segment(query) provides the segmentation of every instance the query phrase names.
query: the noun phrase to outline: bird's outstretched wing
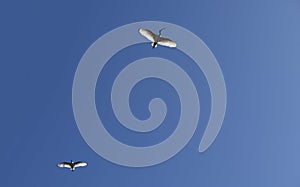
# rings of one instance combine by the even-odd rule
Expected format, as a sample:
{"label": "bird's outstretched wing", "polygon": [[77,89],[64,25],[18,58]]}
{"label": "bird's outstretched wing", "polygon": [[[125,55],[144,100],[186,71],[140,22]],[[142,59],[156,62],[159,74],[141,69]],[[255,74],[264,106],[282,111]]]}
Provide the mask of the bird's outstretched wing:
{"label": "bird's outstretched wing", "polygon": [[82,167],[87,166],[87,163],[85,162],[79,161],[74,163],[74,167]]}
{"label": "bird's outstretched wing", "polygon": [[144,29],[140,28],[142,29],[139,29],[139,33],[143,36],[147,38],[149,40],[153,42],[155,41],[155,39],[156,35],[152,32],[150,30]]}
{"label": "bird's outstretched wing", "polygon": [[173,41],[167,38],[160,37],[158,41],[158,44],[169,47],[174,48],[178,45]]}
{"label": "bird's outstretched wing", "polygon": [[70,163],[66,162],[63,162],[56,165],[59,167],[64,168],[71,168],[71,167]]}

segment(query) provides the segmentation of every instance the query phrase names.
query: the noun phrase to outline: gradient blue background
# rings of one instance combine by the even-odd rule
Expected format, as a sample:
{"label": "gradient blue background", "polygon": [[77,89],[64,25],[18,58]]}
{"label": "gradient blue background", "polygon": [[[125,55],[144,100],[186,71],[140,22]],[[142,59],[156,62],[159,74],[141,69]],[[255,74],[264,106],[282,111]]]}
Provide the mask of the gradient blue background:
{"label": "gradient blue background", "polygon": [[[191,1],[131,1],[30,1],[0,1],[0,36],[1,126],[0,137],[1,155],[0,186],[74,186],[203,186],[207,187],[228,186],[234,187],[275,186],[300,186],[300,125],[299,121],[300,103],[300,2],[296,0],[263,0],[241,1],[237,0]],[[150,20],[170,22],[185,27],[200,37],[214,53],[222,69],[227,86],[228,102],[226,115],[223,126],[214,144],[205,153],[198,153],[197,149],[208,119],[210,108],[208,87],[202,72],[193,68],[193,63],[183,58],[175,58],[182,67],[188,71],[195,82],[201,99],[201,117],[197,131],[187,146],[178,154],[167,162],[152,167],[142,168],[129,168],[116,165],[105,160],[96,154],[85,142],[78,131],[73,115],[71,98],[73,77],[81,57],[90,45],[103,34],[119,26],[133,22]],[[158,95],[167,98],[173,98],[168,105],[170,109],[167,120],[170,125],[174,124],[171,120],[178,120],[178,107],[177,96],[173,89],[163,82],[156,80],[146,80],[144,84],[138,85],[133,91],[132,106],[137,117],[144,118],[148,115],[145,107],[136,104],[146,102],[147,98]],[[149,55],[163,55],[170,60],[180,54],[162,47],[152,50],[148,43],[127,48],[128,53],[117,55],[111,61],[116,64],[121,59],[128,64],[131,59]],[[101,110],[101,99],[109,92],[100,90],[109,87],[110,76],[99,78],[96,100],[100,115],[104,116],[111,126],[117,124],[109,109]],[[58,162],[72,159],[88,161],[89,166],[72,172],[55,167]],[[112,127],[111,132],[125,142],[140,145],[157,142],[152,136],[147,137],[139,144],[140,139],[139,135],[128,136]],[[107,76],[122,66],[107,67]],[[166,128],[157,137],[162,138],[171,131]],[[146,90],[158,86],[157,93],[149,94]]]}

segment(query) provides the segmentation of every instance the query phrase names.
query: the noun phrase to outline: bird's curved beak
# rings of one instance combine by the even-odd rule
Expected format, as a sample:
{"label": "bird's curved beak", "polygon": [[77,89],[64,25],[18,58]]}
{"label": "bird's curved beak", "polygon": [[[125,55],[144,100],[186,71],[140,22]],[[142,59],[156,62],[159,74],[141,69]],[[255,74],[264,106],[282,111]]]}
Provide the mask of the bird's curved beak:
{"label": "bird's curved beak", "polygon": [[161,28],[159,31],[159,35],[161,35],[161,32],[166,28]]}

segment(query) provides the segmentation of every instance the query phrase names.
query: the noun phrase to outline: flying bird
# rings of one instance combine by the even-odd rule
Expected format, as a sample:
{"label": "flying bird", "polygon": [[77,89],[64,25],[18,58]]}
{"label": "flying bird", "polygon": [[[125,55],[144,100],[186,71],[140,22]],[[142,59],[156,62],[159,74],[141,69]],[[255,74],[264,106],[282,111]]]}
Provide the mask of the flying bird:
{"label": "flying bird", "polygon": [[161,37],[161,32],[166,28],[163,28],[159,30],[159,34],[157,35],[155,34],[151,31],[147,29],[140,28],[139,31],[140,34],[152,42],[151,44],[153,49],[154,48],[157,47],[157,44],[161,44],[160,45],[169,47],[174,48],[176,47],[176,43],[173,41],[167,38]]}
{"label": "flying bird", "polygon": [[62,162],[56,165],[59,167],[64,168],[68,168],[72,171],[74,171],[76,167],[83,167],[87,166],[87,163],[85,162],[80,161],[76,162],[73,162],[71,159],[71,162]]}

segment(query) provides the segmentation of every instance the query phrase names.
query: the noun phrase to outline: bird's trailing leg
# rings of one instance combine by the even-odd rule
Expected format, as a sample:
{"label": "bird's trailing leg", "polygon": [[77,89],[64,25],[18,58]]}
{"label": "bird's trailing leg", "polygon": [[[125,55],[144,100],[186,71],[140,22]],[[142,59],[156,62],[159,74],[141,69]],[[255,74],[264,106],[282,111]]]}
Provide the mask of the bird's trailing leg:
{"label": "bird's trailing leg", "polygon": [[152,48],[156,48],[157,46],[157,42],[153,42],[151,43],[152,47]]}

